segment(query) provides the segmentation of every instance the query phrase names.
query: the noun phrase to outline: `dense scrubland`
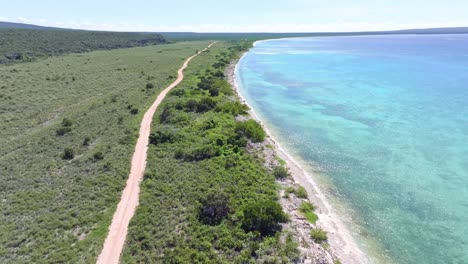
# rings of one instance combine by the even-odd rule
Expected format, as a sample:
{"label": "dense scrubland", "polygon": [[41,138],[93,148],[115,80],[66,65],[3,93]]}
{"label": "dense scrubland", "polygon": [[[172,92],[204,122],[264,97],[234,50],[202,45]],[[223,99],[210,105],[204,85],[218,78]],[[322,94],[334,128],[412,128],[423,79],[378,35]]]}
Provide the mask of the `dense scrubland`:
{"label": "dense scrubland", "polygon": [[[22,57],[6,59],[28,63],[0,65],[0,193],[2,200],[0,211],[0,263],[85,263],[94,262],[103,244],[112,216],[129,173],[130,163],[142,116],[159,92],[175,79],[176,72],[185,59],[208,45],[209,41],[194,41],[154,46],[82,53],[86,51],[162,43],[164,39],[158,35],[148,41],[149,34],[114,33],[52,30],[0,30],[0,34],[10,34],[8,40],[2,39],[0,54],[18,54]],[[275,176],[284,172],[269,172],[258,157],[247,152],[247,142],[262,142],[267,134],[257,122],[238,117],[247,115],[248,107],[239,101],[224,76],[225,66],[251,46],[251,41],[226,41],[221,41],[191,62],[181,85],[172,91],[159,108],[152,126],[147,169],[142,185],[139,208],[131,223],[122,261],[128,263],[234,263],[265,262],[288,263],[298,258],[297,240],[280,226],[289,219],[278,202],[278,191]],[[33,43],[26,43],[28,39],[38,39]]]}
{"label": "dense scrubland", "polygon": [[136,47],[166,43],[165,39],[160,34],[138,33],[112,32],[84,31],[80,30],[40,30],[9,28],[0,28],[0,64],[16,62],[26,62],[33,61],[39,58],[45,58],[51,56],[72,53],[79,53],[97,50],[101,50]]}
{"label": "dense scrubland", "polygon": [[141,184],[140,204],[130,226],[123,258],[123,263],[290,263],[298,257],[297,244],[291,234],[281,230],[281,223],[289,220],[278,202],[278,191],[275,176],[264,167],[262,161],[245,151],[248,141],[256,142],[263,141],[265,134],[261,126],[253,120],[243,121],[236,117],[247,114],[248,107],[239,101],[224,78],[224,67],[242,51],[250,46],[252,42],[230,43],[223,42],[215,45],[207,52],[193,60],[186,72],[184,82],[172,91],[157,111],[152,127],[146,174]]}
{"label": "dense scrubland", "polygon": [[130,163],[142,115],[161,90],[173,81],[176,72],[186,58],[207,46],[210,42],[192,42],[136,48],[102,51],[54,57],[34,62],[0,66],[0,195],[1,199],[0,216],[0,263],[89,263],[94,262],[102,246],[112,216],[129,173]]}

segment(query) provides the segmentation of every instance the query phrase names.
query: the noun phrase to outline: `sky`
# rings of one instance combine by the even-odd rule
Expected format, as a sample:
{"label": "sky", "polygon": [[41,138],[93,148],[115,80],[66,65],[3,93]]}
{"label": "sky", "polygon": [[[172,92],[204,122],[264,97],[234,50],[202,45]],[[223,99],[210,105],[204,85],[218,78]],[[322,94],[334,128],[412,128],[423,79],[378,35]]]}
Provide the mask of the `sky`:
{"label": "sky", "polygon": [[0,21],[16,22],[68,28],[119,31],[152,31],[156,32],[171,31],[214,32],[313,32],[340,31],[344,32],[355,31],[384,30],[420,28],[468,26],[468,0],[236,0],[232,1],[220,0],[200,0],[196,1],[184,0],[89,0],[70,1],[62,0],[0,0]]}

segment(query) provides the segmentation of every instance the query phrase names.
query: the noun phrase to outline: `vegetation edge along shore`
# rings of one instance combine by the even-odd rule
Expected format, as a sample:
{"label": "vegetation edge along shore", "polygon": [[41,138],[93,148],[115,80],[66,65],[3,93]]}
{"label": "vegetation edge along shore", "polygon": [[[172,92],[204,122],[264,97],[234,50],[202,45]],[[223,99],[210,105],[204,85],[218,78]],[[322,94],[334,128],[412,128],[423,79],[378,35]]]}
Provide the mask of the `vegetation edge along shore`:
{"label": "vegetation edge along shore", "polygon": [[[226,79],[226,69],[233,61],[237,61],[241,54],[253,45],[250,41],[238,42],[220,42],[202,55],[194,59],[191,66],[187,68],[184,81],[169,94],[155,114],[148,153],[147,170],[141,185],[140,205],[130,224],[122,259],[124,263],[158,262],[169,263],[282,263],[316,261],[320,263],[339,263],[337,257],[328,250],[326,233],[314,225],[317,219],[313,211],[314,207],[308,200],[306,190],[292,182],[288,170],[279,159],[274,166],[265,166],[263,151],[271,148],[264,143],[266,135],[261,125],[249,117],[247,105],[241,103]],[[293,205],[297,203],[296,214],[293,218],[283,211],[284,200],[290,200]],[[308,225],[307,234],[299,233],[290,224],[298,219],[305,220],[300,225]]]}

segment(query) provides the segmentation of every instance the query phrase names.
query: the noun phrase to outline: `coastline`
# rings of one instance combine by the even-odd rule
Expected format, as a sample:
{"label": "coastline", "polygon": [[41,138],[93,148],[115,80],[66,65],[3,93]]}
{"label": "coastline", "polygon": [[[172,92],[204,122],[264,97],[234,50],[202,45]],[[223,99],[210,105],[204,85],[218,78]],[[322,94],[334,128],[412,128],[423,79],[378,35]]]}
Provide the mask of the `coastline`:
{"label": "coastline", "polygon": [[[226,69],[228,81],[235,91],[238,97],[241,101],[249,106],[249,113],[250,117],[256,120],[261,124],[268,136],[265,143],[266,144],[273,146],[273,156],[278,157],[286,162],[286,166],[289,170],[293,180],[292,184],[299,185],[305,188],[308,194],[309,199],[317,208],[315,212],[320,219],[313,225],[323,228],[328,234],[328,240],[329,248],[323,249],[315,243],[314,248],[303,248],[303,250],[309,251],[310,255],[315,256],[319,254],[325,263],[333,263],[333,259],[337,257],[342,263],[358,264],[370,262],[369,258],[364,253],[358,246],[351,234],[327,200],[310,173],[303,169],[298,159],[289,154],[281,145],[280,141],[277,140],[266,126],[259,116],[240,93],[236,78],[237,68],[239,63],[244,57],[247,52],[245,52],[236,60],[232,62]],[[292,222],[296,221],[301,223],[293,223],[296,227],[301,225],[306,228],[310,229],[312,225],[297,215],[297,208],[282,201],[282,205],[288,214],[294,216]],[[305,232],[300,232],[302,236]],[[309,236],[307,232],[304,236]],[[258,41],[253,44],[254,47]]]}

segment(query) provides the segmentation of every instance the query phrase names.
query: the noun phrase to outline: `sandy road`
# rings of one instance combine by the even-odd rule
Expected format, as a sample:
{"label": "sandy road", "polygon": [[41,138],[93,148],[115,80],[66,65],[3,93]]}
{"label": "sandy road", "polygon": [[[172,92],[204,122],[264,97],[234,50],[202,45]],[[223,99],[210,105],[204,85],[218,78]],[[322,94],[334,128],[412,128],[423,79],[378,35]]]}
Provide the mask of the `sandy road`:
{"label": "sandy road", "polygon": [[129,222],[133,216],[138,205],[140,188],[139,184],[143,177],[146,165],[147,151],[148,147],[151,124],[155,111],[170,90],[180,84],[184,77],[183,72],[187,67],[190,61],[204,51],[210,48],[216,42],[212,42],[208,47],[187,59],[179,70],[177,79],[159,94],[157,98],[145,114],[141,123],[139,137],[136,144],[134,153],[132,158],[130,174],[116,211],[113,217],[106,240],[105,240],[103,248],[97,260],[97,264],[104,264],[119,263],[120,256],[124,245],[127,234]]}

